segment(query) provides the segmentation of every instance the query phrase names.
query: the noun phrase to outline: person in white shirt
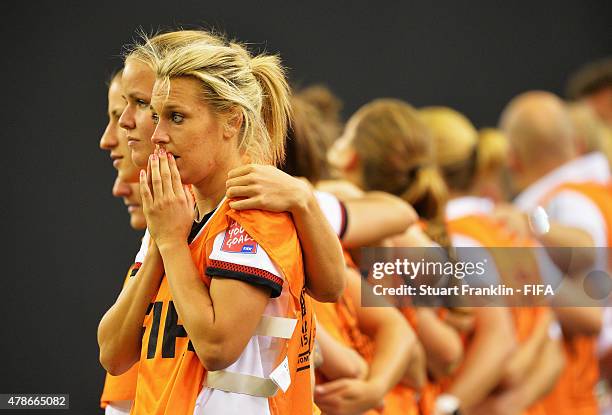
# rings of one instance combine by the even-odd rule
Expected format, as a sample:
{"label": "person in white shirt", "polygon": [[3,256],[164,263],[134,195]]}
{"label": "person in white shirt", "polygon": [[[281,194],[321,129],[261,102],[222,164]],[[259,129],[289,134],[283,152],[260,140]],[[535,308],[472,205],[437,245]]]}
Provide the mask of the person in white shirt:
{"label": "person in white shirt", "polygon": [[[574,191],[557,191],[560,186],[575,181],[596,181],[600,172],[595,169],[580,168],[589,162],[580,158],[576,148],[575,131],[566,105],[556,95],[543,91],[530,91],[515,97],[502,112],[501,127],[510,141],[510,167],[513,184],[518,195],[513,202],[520,212],[507,209],[499,215],[508,225],[521,232],[530,233],[526,215],[542,205],[551,220],[548,232],[535,235],[540,243],[548,249],[552,260],[560,267],[562,272],[574,276],[584,276],[588,271],[605,265],[607,259],[601,256],[604,250],[584,249],[599,246],[606,246],[606,228],[603,214],[592,200]],[[581,353],[572,352],[567,354],[568,363],[560,382],[546,401],[549,413],[597,413],[597,404],[594,394],[594,388],[597,381],[597,363],[595,355],[595,341],[602,325],[602,310],[598,307],[555,307],[555,312],[563,330],[567,350],[577,350],[580,344]],[[571,249],[571,264],[567,264],[567,251]],[[574,284],[580,280],[570,281],[566,278],[562,284]],[[577,297],[581,292],[574,288],[573,295]],[[564,248],[559,256],[559,247]]]}

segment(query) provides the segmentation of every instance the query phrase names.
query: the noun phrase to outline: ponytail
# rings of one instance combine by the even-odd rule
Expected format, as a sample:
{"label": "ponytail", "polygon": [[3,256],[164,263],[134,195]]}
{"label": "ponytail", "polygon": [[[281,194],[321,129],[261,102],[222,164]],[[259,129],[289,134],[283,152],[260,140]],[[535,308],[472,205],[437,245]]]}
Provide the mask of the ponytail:
{"label": "ponytail", "polygon": [[272,163],[278,165],[283,161],[285,154],[285,139],[288,125],[291,118],[290,89],[285,77],[285,72],[281,64],[280,59],[276,56],[260,55],[251,59],[250,63],[253,74],[262,89],[262,100],[261,115],[264,123],[270,137],[272,154]]}
{"label": "ponytail", "polygon": [[479,131],[478,138],[478,142],[476,148],[476,163],[475,174],[480,177],[495,174],[504,168],[508,156],[509,148],[509,143],[503,134],[498,130],[491,128],[484,128]]}
{"label": "ponytail", "polygon": [[156,73],[157,79],[167,82],[176,77],[194,77],[201,82],[202,99],[218,114],[229,114],[240,113],[242,117],[241,131],[238,137],[238,149],[244,157],[254,163],[278,165],[283,160],[286,131],[291,115],[290,100],[290,92],[280,60],[277,56],[260,55],[253,57],[245,46],[237,42],[229,41],[223,36],[202,30],[167,32],[150,39],[143,35],[143,42],[131,48],[128,53],[126,59],[137,59],[150,66]]}
{"label": "ponytail", "polygon": [[413,206],[421,218],[428,220],[444,219],[445,206],[448,199],[448,192],[447,187],[437,167],[431,164],[417,168],[414,179],[406,190],[401,194],[401,198]]}

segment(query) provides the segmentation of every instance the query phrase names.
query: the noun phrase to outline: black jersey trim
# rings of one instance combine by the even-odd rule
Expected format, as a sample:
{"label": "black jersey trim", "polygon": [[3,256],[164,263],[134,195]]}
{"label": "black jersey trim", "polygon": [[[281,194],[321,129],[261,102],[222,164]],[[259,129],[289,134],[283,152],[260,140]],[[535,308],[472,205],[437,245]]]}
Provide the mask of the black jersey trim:
{"label": "black jersey trim", "polygon": [[206,269],[206,274],[211,277],[219,277],[239,280],[250,284],[262,286],[271,289],[270,297],[273,298],[279,297],[282,291],[282,286],[283,280],[277,276],[267,271],[257,268],[240,265],[223,261],[213,260],[210,265]]}

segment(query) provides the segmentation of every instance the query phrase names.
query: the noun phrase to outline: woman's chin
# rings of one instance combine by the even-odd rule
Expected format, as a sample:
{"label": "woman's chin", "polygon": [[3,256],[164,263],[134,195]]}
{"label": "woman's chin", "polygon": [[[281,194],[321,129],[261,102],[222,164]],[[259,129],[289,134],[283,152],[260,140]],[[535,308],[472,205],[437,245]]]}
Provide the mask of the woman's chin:
{"label": "woman's chin", "polygon": [[146,220],[143,213],[141,212],[130,213],[130,226],[135,230],[143,230],[147,228]]}

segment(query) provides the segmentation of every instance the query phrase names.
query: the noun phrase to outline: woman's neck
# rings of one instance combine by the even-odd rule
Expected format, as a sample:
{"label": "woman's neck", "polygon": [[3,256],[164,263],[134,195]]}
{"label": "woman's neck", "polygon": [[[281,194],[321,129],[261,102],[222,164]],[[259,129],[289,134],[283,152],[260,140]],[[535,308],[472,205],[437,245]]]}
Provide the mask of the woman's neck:
{"label": "woman's neck", "polygon": [[226,187],[227,175],[230,170],[240,165],[239,161],[221,165],[223,166],[217,166],[215,173],[211,175],[199,183],[193,185],[193,191],[195,196],[195,200],[198,212],[201,216],[211,211],[216,208],[226,194]]}

